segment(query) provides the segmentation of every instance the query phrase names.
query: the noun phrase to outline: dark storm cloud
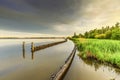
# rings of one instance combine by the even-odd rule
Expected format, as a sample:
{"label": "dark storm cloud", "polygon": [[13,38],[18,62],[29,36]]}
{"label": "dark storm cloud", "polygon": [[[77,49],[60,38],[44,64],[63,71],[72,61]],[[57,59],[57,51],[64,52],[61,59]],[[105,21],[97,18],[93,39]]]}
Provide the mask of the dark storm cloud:
{"label": "dark storm cloud", "polygon": [[50,23],[54,23],[52,24],[57,23],[67,23],[71,22],[75,19],[77,18],[77,12],[80,6],[80,0],[24,0],[26,4],[27,4],[36,10],[35,12],[37,15],[38,17],[39,15],[40,22],[44,23],[45,22]]}
{"label": "dark storm cloud", "polygon": [[80,10],[81,0],[0,0],[0,28],[3,29],[21,31],[25,31],[32,32],[38,31],[42,32],[47,31],[47,33],[52,32],[56,32],[52,29],[55,28],[52,26],[62,24],[67,24],[71,23],[77,19],[78,17],[78,13]]}
{"label": "dark storm cloud", "polygon": [[[37,16],[38,19],[36,19],[41,21],[39,22],[44,22],[48,23],[51,22],[49,23],[53,22],[51,23],[59,22],[57,23],[62,22],[68,22],[74,20],[76,17],[77,9],[78,9],[80,4],[80,0],[19,0],[21,1],[15,0],[0,0],[0,5],[1,9],[4,8],[2,9],[6,8],[5,9],[7,8],[9,11],[11,13],[10,11],[12,11],[13,14],[14,12],[14,15],[10,15],[10,14],[5,12],[7,15],[3,15],[6,17],[6,16],[14,18],[14,17],[17,18],[15,17],[19,15],[17,13],[19,12],[25,15],[27,15],[25,16],[22,17],[27,19],[29,17],[25,17],[28,15],[30,14],[34,14],[30,16],[32,17]],[[0,12],[0,14],[3,13],[4,13],[4,12]],[[20,18],[22,18],[21,16]],[[19,20],[19,17],[18,18]]]}

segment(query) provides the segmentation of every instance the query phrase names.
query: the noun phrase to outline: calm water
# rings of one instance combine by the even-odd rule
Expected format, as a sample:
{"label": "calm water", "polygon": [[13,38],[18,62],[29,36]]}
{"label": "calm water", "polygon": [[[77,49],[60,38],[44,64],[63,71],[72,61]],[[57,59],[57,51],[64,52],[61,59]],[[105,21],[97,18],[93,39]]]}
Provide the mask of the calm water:
{"label": "calm water", "polygon": [[[64,62],[68,56],[71,52],[74,46],[72,42],[70,41],[51,47],[38,51],[33,54],[31,52],[31,42],[34,42],[35,45],[40,45],[58,41],[62,41],[60,40],[55,39],[55,40],[50,39],[46,40],[40,39],[38,40],[20,40],[16,39],[18,40],[0,40],[0,76],[0,80],[49,80],[51,75],[52,74],[59,70],[60,66],[61,66],[65,63]],[[120,80],[120,76],[119,72],[116,72],[114,68],[113,68],[95,63],[84,61],[81,59],[76,55],[72,64],[64,80],[109,80],[115,78],[115,80]],[[23,41],[25,41],[25,48],[23,49],[22,45]]]}
{"label": "calm water", "polygon": [[[73,43],[70,41],[69,41],[65,43],[44,49],[40,51],[35,52],[33,58],[35,59],[32,59],[32,54],[30,49],[31,47],[31,42],[35,42],[35,45],[39,45],[53,42],[60,41],[62,40],[45,40],[41,39],[43,40],[4,40],[0,40],[0,45],[1,43],[0,50],[0,80],[49,80],[51,75],[52,74],[58,70],[61,65],[63,65],[63,64],[65,60],[68,56],[72,50],[73,46]],[[22,42],[24,41],[26,42],[25,49],[22,48]]]}
{"label": "calm water", "polygon": [[[76,55],[72,64],[72,65],[69,70],[65,78],[65,80],[120,80],[120,70],[114,68],[106,65],[100,64],[96,62],[96,63],[91,61],[87,61],[89,60],[85,61],[83,60]],[[80,52],[75,53],[77,54]]]}

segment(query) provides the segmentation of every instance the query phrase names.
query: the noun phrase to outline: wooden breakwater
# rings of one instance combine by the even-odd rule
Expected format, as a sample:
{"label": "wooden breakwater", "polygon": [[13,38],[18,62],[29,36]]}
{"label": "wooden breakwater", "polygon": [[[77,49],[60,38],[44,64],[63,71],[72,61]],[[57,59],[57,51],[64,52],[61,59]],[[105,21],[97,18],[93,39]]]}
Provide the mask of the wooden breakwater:
{"label": "wooden breakwater", "polygon": [[76,51],[76,45],[67,59],[66,58],[65,64],[61,67],[60,67],[59,71],[51,76],[50,80],[63,80],[63,79],[67,72],[69,68],[70,67],[75,55]]}
{"label": "wooden breakwater", "polygon": [[63,40],[65,41],[62,41],[51,43],[38,46],[34,46],[34,43],[32,41],[31,46],[31,52],[34,52],[39,50],[44,49],[48,47],[49,47],[62,43],[67,42],[67,39]]}

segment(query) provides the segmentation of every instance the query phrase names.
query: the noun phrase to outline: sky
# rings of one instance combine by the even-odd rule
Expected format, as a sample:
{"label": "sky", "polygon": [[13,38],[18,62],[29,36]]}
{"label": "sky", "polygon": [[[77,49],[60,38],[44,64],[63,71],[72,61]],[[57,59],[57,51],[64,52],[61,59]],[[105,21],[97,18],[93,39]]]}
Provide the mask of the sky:
{"label": "sky", "polygon": [[47,34],[54,35],[72,35],[74,32],[79,33],[83,33],[92,29],[99,28],[100,28],[107,25],[111,26],[120,21],[120,4],[119,6],[120,0],[77,0],[0,0],[0,36],[3,36],[5,32],[5,34],[10,36],[12,34],[18,32],[19,34],[28,35],[27,33],[34,34],[39,34],[43,35]]}

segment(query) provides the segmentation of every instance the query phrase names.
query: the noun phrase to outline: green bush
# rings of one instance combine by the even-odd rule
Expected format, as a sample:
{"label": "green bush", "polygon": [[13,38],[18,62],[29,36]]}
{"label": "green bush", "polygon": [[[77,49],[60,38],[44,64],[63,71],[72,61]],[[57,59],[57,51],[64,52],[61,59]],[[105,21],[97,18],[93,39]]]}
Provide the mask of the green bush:
{"label": "green bush", "polygon": [[120,40],[120,29],[116,29],[112,31],[112,34],[111,39],[113,39]]}
{"label": "green bush", "polygon": [[106,35],[104,34],[99,34],[94,36],[96,37],[94,38],[99,39],[105,39]]}

